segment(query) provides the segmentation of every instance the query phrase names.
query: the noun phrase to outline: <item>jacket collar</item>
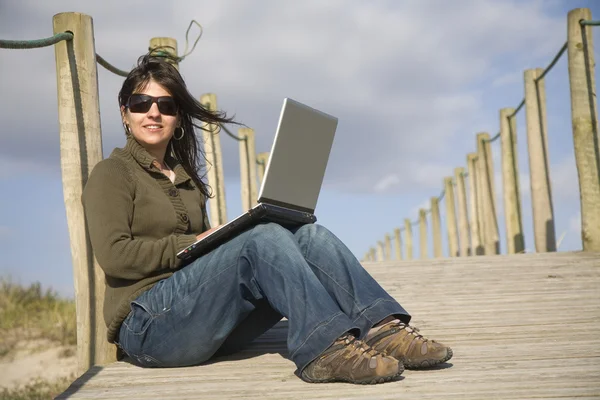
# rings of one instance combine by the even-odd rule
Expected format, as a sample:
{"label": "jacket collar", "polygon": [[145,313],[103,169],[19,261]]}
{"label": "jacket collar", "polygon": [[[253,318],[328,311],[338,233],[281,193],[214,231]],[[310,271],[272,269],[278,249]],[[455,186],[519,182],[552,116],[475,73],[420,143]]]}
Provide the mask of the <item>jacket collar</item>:
{"label": "jacket collar", "polygon": [[[156,159],[141,145],[135,139],[132,135],[128,135],[126,145],[124,150],[129,153],[140,166],[149,171],[161,173],[159,169],[155,164]],[[176,185],[191,180],[191,179],[179,161],[169,152],[165,154],[165,161],[173,170],[176,176],[174,184]]]}

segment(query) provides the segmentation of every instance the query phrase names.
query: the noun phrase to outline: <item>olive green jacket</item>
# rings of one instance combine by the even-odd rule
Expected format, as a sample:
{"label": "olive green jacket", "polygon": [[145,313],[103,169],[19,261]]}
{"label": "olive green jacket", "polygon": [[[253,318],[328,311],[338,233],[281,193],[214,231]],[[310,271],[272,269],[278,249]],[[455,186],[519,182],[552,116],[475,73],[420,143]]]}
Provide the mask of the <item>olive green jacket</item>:
{"label": "olive green jacket", "polygon": [[82,199],[92,246],[94,254],[106,277],[106,288],[104,306],[104,316],[108,329],[108,341],[114,342],[122,322],[130,312],[130,302],[159,281],[170,276],[183,265],[175,254],[196,240],[196,235],[210,228],[205,207],[205,198],[179,163],[173,157],[166,157],[165,161],[172,167],[176,175],[174,183],[159,170],[153,157],[133,138],[129,136],[125,147],[115,149],[110,156],[95,166],[84,189]]}

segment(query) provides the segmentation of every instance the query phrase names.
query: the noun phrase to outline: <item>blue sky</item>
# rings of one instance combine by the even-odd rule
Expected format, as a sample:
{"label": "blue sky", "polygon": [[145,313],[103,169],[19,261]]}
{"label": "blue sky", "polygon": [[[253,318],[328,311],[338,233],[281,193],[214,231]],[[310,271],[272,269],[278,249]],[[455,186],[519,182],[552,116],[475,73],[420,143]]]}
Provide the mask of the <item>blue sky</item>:
{"label": "blue sky", "polygon": [[[269,151],[283,97],[291,97],[337,116],[340,122],[316,212],[319,221],[341,237],[358,257],[395,228],[403,225],[404,218],[417,219],[419,207],[429,208],[429,198],[440,193],[444,176],[451,176],[455,167],[466,166],[466,154],[475,151],[476,132],[497,133],[499,108],[517,106],[523,96],[523,70],[546,66],[566,40],[566,12],[575,7],[590,7],[595,18],[600,19],[600,3],[591,0],[503,1],[345,1],[263,2],[185,0],[176,2],[154,1],[91,1],[57,0],[50,2],[25,1],[0,1],[0,39],[34,39],[52,35],[52,15],[66,11],[79,11],[93,16],[96,52],[123,70],[131,67],[153,36],[176,37],[183,52],[186,28],[192,18],[204,26],[204,34],[195,51],[179,67],[191,91],[198,96],[209,91],[217,94],[220,107],[257,131],[257,151]],[[67,295],[73,295],[72,267],[60,175],[54,49],[0,50],[0,91],[5,96],[0,115],[3,128],[0,132],[0,275],[25,284],[36,280]],[[566,55],[546,78],[550,164],[557,238],[564,235],[559,251],[581,250],[579,194],[572,139]],[[98,66],[104,155],[124,143],[116,99],[122,79]],[[524,111],[517,115],[518,150],[526,249],[534,252]],[[241,212],[237,142],[224,136],[222,140],[225,161],[226,193],[229,219]],[[497,203],[502,211],[499,144],[494,144]],[[499,214],[501,246],[505,252],[504,225]],[[595,29],[594,39],[598,49],[600,28]]]}

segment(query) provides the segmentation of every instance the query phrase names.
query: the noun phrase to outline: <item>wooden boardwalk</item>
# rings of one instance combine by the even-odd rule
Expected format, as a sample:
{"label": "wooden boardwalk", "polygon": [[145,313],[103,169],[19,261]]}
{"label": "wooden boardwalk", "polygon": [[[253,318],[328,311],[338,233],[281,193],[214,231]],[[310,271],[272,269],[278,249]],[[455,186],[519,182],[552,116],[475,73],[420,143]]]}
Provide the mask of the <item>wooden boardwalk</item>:
{"label": "wooden boardwalk", "polygon": [[378,280],[413,316],[413,323],[424,335],[451,345],[455,358],[438,369],[425,371],[406,371],[400,381],[380,385],[364,386],[339,383],[331,384],[307,384],[294,375],[295,364],[284,358],[287,326],[285,320],[264,335],[252,348],[233,357],[221,359],[204,366],[170,369],[142,369],[123,362],[93,368],[73,383],[59,399],[255,399],[502,399],[575,398],[579,399],[600,398],[600,253],[555,253],[417,261],[370,263],[365,266]]}

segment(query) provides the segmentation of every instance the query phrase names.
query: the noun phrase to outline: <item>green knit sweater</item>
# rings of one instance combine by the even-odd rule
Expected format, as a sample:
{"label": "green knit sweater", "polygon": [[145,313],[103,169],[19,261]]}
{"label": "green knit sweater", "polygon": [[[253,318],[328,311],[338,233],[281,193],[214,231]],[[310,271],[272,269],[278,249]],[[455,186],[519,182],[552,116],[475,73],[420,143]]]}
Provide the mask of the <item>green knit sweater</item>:
{"label": "green knit sweater", "polygon": [[168,277],[181,267],[181,262],[175,255],[196,240],[196,235],[210,228],[205,209],[205,199],[181,165],[171,157],[165,156],[166,163],[173,168],[176,175],[174,184],[155,166],[153,157],[133,138],[129,136],[125,147],[115,149],[110,156],[95,166],[84,189],[82,198],[92,246],[96,259],[104,271],[106,279],[106,286],[104,306],[104,316],[108,329],[108,341],[114,342],[122,322],[130,312],[130,302],[159,281]]}

